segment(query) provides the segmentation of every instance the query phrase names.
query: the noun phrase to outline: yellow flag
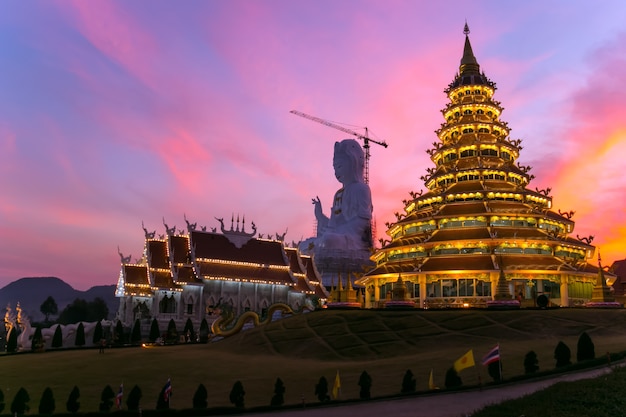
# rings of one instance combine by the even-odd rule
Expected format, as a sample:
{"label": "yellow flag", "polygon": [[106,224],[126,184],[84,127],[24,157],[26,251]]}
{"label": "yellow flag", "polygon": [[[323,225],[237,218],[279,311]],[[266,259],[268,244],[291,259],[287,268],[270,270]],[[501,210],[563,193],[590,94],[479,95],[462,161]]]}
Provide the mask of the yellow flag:
{"label": "yellow flag", "polygon": [[337,371],[332,390],[332,395],[333,399],[337,399],[339,396],[341,386],[339,372]]}
{"label": "yellow flag", "polygon": [[438,390],[439,388],[434,384],[433,369],[431,369],[428,384],[428,388],[431,390]]}
{"label": "yellow flag", "polygon": [[458,372],[464,369],[475,366],[473,351],[470,349],[469,351],[456,361],[454,363],[454,369]]}

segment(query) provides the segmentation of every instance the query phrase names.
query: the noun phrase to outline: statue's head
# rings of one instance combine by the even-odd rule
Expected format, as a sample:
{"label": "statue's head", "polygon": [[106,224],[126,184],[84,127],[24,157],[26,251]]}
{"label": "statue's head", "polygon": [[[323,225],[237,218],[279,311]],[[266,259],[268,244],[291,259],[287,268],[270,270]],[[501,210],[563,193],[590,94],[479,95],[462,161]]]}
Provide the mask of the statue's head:
{"label": "statue's head", "polygon": [[365,159],[363,150],[357,141],[353,139],[346,139],[335,143],[334,150],[333,165],[335,169],[335,174],[339,182],[344,184],[364,181],[364,175]]}

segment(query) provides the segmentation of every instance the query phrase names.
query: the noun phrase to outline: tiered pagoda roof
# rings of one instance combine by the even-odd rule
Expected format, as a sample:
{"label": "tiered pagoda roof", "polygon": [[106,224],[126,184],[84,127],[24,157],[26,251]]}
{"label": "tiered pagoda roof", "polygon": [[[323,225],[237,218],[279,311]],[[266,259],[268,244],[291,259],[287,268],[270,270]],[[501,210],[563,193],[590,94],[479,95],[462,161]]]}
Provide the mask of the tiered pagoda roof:
{"label": "tiered pagoda roof", "polygon": [[530,174],[531,167],[520,164],[521,140],[511,139],[508,124],[500,118],[504,108],[493,98],[497,86],[481,70],[471,46],[466,25],[464,49],[458,72],[445,90],[449,103],[441,110],[444,121],[435,132],[438,140],[427,151],[433,164],[421,178],[427,191],[413,192],[404,202],[403,213],[396,213],[396,222],[386,224],[390,240],[381,240],[382,246],[371,258],[377,265],[358,282],[365,285],[373,278],[387,277],[387,282],[396,280],[399,273],[413,274],[436,272],[480,271],[495,273],[501,268],[508,274],[521,271],[531,274],[542,274],[569,271],[575,275],[596,274],[599,268],[586,262],[593,257],[595,248],[591,244],[592,238],[573,238],[574,223],[571,212],[553,211],[550,189],[529,188],[534,176]]}

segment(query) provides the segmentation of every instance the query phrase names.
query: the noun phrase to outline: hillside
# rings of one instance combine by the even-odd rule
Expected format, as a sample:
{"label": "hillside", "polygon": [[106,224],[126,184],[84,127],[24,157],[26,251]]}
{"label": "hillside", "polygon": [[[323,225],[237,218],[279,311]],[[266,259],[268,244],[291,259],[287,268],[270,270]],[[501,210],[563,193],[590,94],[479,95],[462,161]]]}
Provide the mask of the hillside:
{"label": "hillside", "polygon": [[69,304],[78,298],[88,301],[92,301],[97,297],[103,299],[109,308],[109,318],[113,317],[118,307],[119,301],[114,297],[115,285],[101,286],[95,286],[86,291],[77,290],[72,287],[59,278],[53,277],[29,277],[19,279],[11,283],[0,289],[0,312],[4,315],[5,307],[9,304],[13,310],[18,302],[19,302],[23,311],[31,320],[35,321],[43,319],[43,315],[40,311],[41,304],[46,300],[48,296],[52,296],[56,302],[60,312]]}
{"label": "hillside", "polygon": [[[234,381],[241,380],[245,387],[247,407],[268,405],[275,381],[279,376],[286,386],[285,404],[299,404],[303,399],[308,403],[316,402],[313,389],[323,375],[330,381],[340,371],[343,399],[357,399],[359,394],[358,378],[365,369],[373,378],[372,395],[378,396],[399,394],[403,374],[410,369],[416,377],[418,390],[426,391],[429,373],[433,371],[435,384],[443,388],[446,369],[472,348],[477,366],[459,373],[465,386],[489,382],[490,378],[480,362],[481,357],[496,344],[500,345],[505,379],[524,374],[523,356],[531,350],[536,351],[541,371],[555,368],[554,350],[559,340],[571,348],[572,362],[576,361],[577,340],[584,330],[593,340],[597,357],[603,357],[608,352],[626,351],[626,310],[553,309],[549,310],[491,311],[471,310],[421,311],[322,311],[294,316],[208,344],[191,344],[146,348],[107,349],[105,354],[99,355],[92,349],[5,356],[3,366],[4,393],[26,387],[33,397],[49,386],[58,398],[66,398],[74,385],[80,386],[82,411],[96,411],[104,384],[115,386],[123,381],[126,386],[138,385],[144,394],[143,405],[146,410],[154,407],[156,396],[167,378],[171,378],[175,394],[175,408],[188,407],[199,384],[204,384],[210,394],[209,405],[230,407],[229,393]],[[23,372],[36,368],[39,372]]]}

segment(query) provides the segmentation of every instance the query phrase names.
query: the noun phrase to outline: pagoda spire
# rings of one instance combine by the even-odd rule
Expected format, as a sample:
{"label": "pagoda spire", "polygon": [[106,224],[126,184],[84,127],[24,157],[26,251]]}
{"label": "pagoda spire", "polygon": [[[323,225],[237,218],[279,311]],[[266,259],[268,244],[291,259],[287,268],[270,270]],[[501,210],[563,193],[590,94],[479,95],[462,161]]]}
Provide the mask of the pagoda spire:
{"label": "pagoda spire", "polygon": [[461,61],[459,71],[460,75],[469,74],[473,73],[478,75],[480,72],[480,67],[474,55],[469,38],[470,29],[466,21],[464,28],[465,40],[463,55]]}

